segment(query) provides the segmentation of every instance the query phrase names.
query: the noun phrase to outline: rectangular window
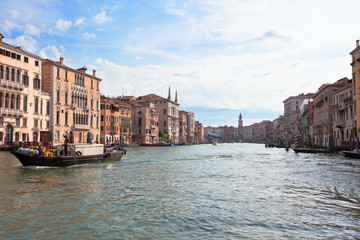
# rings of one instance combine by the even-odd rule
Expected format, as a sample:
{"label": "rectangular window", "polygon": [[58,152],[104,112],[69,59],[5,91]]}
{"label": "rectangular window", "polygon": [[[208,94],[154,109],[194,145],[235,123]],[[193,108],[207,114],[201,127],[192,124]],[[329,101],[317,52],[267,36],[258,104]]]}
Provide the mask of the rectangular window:
{"label": "rectangular window", "polygon": [[22,135],[22,141],[27,141],[27,135],[28,134],[24,133]]}
{"label": "rectangular window", "polygon": [[0,139],[2,142],[4,137],[3,136],[3,132],[0,132]]}
{"label": "rectangular window", "polygon": [[38,121],[40,122],[40,130],[42,127],[42,120]]}
{"label": "rectangular window", "polygon": [[27,119],[23,119],[23,127],[26,127],[27,125]]}
{"label": "rectangular window", "polygon": [[164,108],[163,113],[166,114],[166,109],[165,110]]}
{"label": "rectangular window", "polygon": [[16,118],[16,126],[19,127],[20,125],[20,118]]}
{"label": "rectangular window", "polygon": [[104,121],[104,115],[101,115],[101,122]]}
{"label": "rectangular window", "polygon": [[142,125],[142,118],[140,116],[138,119],[138,126],[141,127]]}
{"label": "rectangular window", "polygon": [[39,66],[39,61],[35,60],[35,66]]}
{"label": "rectangular window", "polygon": [[46,121],[46,128],[50,128],[50,121]]}
{"label": "rectangular window", "polygon": [[58,131],[56,131],[55,138],[56,140],[60,140],[60,132]]}
{"label": "rectangular window", "polygon": [[25,57],[24,55],[24,62],[28,63],[28,57]]}
{"label": "rectangular window", "polygon": [[34,119],[34,127],[37,128],[38,126],[38,120],[36,119]]}
{"label": "rectangular window", "polygon": [[[4,118],[2,117],[0,117],[0,125],[3,125],[4,123]],[[1,138],[0,141],[2,140]]]}
{"label": "rectangular window", "polygon": [[105,131],[104,130],[103,126],[101,126],[101,132]]}
{"label": "rectangular window", "polygon": [[21,60],[21,55],[19,55],[17,54],[16,58],[17,60]]}
{"label": "rectangular window", "polygon": [[166,127],[166,121],[164,121],[164,125],[162,126]]}

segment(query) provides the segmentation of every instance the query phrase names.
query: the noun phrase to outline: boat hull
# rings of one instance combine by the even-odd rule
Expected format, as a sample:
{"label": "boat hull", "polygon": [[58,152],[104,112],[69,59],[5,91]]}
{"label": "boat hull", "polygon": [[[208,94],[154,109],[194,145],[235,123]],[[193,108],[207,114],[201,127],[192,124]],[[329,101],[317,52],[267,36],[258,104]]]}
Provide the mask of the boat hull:
{"label": "boat hull", "polygon": [[319,149],[305,148],[293,148],[293,150],[297,153],[332,153],[332,151],[323,149]]}
{"label": "boat hull", "polygon": [[163,147],[172,146],[172,144],[160,144],[162,143],[155,144],[151,144],[143,143],[145,144],[141,144],[138,146],[151,147]]}
{"label": "boat hull", "polygon": [[342,152],[345,157],[353,158],[358,159],[360,159],[360,153],[351,151],[344,151]]}
{"label": "boat hull", "polygon": [[119,151],[101,154],[95,155],[81,156],[57,156],[47,157],[39,155],[32,155],[19,151],[11,151],[11,155],[12,154],[20,161],[23,166],[39,166],[62,167],[66,167],[74,165],[90,163],[101,162],[105,162],[117,160],[121,160],[122,156],[124,155],[124,151],[119,150]]}

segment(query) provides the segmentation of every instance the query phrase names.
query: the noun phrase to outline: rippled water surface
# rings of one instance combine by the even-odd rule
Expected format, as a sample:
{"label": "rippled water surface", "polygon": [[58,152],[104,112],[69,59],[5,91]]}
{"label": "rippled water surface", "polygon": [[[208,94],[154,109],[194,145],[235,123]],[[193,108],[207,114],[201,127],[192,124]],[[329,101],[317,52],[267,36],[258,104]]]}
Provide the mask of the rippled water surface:
{"label": "rippled water surface", "polygon": [[88,164],[66,168],[23,168],[18,161],[7,152],[0,152],[0,239],[197,239],[360,239],[360,161],[345,158],[337,154],[295,154],[291,149],[288,153],[283,149],[265,149],[264,145],[248,144],[221,144],[151,148],[128,148],[128,154],[120,161],[109,163]]}

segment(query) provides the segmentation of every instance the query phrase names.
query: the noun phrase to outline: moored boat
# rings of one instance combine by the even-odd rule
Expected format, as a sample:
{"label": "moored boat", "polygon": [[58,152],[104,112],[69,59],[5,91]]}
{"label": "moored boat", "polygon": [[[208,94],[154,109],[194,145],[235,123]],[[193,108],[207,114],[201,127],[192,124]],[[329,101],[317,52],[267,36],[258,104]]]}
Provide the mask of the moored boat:
{"label": "moored boat", "polygon": [[126,155],[126,150],[119,147],[106,148],[101,144],[81,144],[77,145],[69,145],[68,146],[62,145],[58,146],[58,147],[54,154],[51,152],[42,151],[42,149],[30,148],[20,148],[15,151],[10,152],[21,162],[23,166],[40,166],[61,167],[65,167],[75,165],[88,163],[103,162],[118,160],[120,160],[125,153]]}
{"label": "moored boat", "polygon": [[346,157],[360,159],[360,152],[352,151],[342,151],[343,155]]}
{"label": "moored boat", "polygon": [[307,148],[291,148],[297,153],[333,153],[333,151],[325,149],[321,149]]}
{"label": "moored boat", "polygon": [[141,143],[143,144],[139,144],[139,146],[148,146],[152,147],[167,146],[173,146],[173,144],[169,143]]}

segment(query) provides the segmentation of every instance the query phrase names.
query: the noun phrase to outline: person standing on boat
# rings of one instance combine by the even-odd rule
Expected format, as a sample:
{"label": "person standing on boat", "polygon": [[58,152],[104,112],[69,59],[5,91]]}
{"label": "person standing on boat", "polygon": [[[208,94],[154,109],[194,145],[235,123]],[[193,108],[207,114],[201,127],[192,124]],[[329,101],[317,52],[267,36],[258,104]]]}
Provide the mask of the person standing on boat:
{"label": "person standing on boat", "polygon": [[64,139],[64,152],[66,157],[68,154],[68,146],[69,140],[67,136],[68,135],[63,135]]}

